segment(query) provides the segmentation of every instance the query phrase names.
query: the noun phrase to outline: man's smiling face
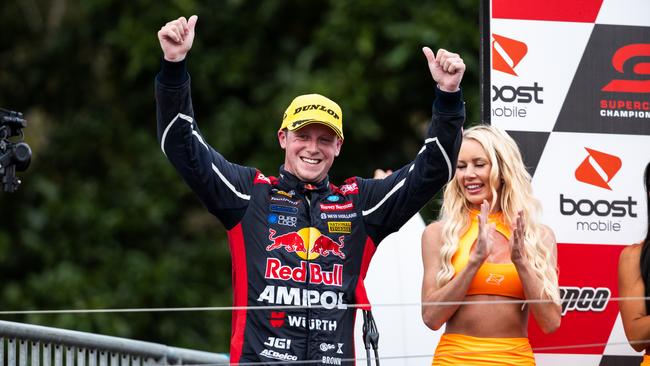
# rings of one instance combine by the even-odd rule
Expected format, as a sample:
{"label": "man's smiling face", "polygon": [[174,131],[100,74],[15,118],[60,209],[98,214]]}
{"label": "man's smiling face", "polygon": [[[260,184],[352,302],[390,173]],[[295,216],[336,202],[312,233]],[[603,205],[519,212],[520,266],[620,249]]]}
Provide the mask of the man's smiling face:
{"label": "man's smiling face", "polygon": [[322,181],[327,175],[334,160],[339,154],[343,142],[331,128],[319,123],[312,123],[294,131],[288,131],[285,129],[278,131],[278,138],[281,146],[285,151],[285,157],[284,168],[289,172],[304,182],[310,182],[314,183]]}

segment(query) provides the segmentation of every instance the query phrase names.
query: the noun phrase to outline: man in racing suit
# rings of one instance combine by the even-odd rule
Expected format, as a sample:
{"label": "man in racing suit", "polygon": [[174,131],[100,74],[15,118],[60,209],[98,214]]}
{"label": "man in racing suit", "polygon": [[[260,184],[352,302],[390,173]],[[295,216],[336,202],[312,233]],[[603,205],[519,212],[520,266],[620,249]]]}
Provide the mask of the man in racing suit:
{"label": "man in racing suit", "polygon": [[459,87],[465,66],[458,55],[442,50],[435,55],[429,48],[423,48],[432,75],[437,84],[433,115],[424,144],[414,161],[383,179],[350,178],[338,187],[329,182],[327,173],[343,142],[342,113],[337,104],[321,95],[314,94],[297,97],[287,109],[278,137],[281,146],[285,151],[285,160],[277,177],[267,177],[256,169],[231,163],[205,142],[199,131],[193,111],[185,56],[191,47],[197,18],[193,16],[187,20],[182,17],[163,26],[158,34],[164,57],[155,85],[159,142],[163,152],[207,208],[227,228],[232,260],[234,303],[230,352],[231,362],[250,362],[271,363],[313,360],[323,364],[354,364],[354,345],[353,338],[356,309],[350,304],[368,304],[363,281],[378,243],[418,212],[453,175],[461,138],[461,130],[464,120],[464,105]]}

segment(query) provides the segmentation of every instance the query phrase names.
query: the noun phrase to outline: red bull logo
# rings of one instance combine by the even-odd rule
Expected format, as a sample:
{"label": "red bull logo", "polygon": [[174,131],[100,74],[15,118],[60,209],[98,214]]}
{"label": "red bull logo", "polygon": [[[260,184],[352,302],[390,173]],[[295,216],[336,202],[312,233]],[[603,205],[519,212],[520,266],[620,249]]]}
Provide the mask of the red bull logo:
{"label": "red bull logo", "polygon": [[340,250],[344,245],[344,236],[339,236],[338,242],[333,240],[325,235],[320,235],[314,242],[314,244],[311,249],[310,253],[317,253],[326,257],[330,254],[337,256],[342,259],[345,259],[345,254]]}
{"label": "red bull logo", "polygon": [[269,239],[271,242],[271,244],[267,245],[266,250],[271,251],[279,248],[283,248],[289,252],[306,252],[306,248],[304,244],[305,243],[303,237],[296,232],[291,232],[276,236],[275,237],[276,231],[272,229],[269,229]]}
{"label": "red bull logo", "polygon": [[307,274],[309,274],[309,284],[322,284],[341,287],[343,283],[343,265],[334,263],[332,271],[323,270],[320,264],[316,263],[310,263],[302,261],[300,267],[292,267],[288,265],[283,265],[279,259],[275,258],[267,258],[265,273],[265,278],[287,281],[303,282],[307,282]]}
{"label": "red bull logo", "polygon": [[344,235],[340,236],[336,241],[323,234],[318,229],[311,227],[301,229],[296,232],[290,232],[285,234],[277,235],[275,230],[269,228],[269,240],[272,242],[268,245],[265,250],[270,251],[282,248],[288,252],[295,252],[301,259],[308,260],[312,260],[322,256],[326,257],[331,254],[345,260],[345,255],[342,251],[344,244]]}

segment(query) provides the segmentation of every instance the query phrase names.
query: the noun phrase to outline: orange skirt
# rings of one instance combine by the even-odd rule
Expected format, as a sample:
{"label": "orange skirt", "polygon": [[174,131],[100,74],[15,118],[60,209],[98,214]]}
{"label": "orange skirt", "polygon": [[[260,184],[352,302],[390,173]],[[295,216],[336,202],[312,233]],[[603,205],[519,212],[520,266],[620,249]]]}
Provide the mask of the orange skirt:
{"label": "orange skirt", "polygon": [[490,365],[535,366],[535,361],[531,347],[527,338],[483,338],[475,337],[459,334],[443,334],[438,345],[432,362],[432,366],[455,366],[459,365],[476,366]]}
{"label": "orange skirt", "polygon": [[640,366],[650,366],[650,355],[645,355],[644,354],[642,364],[641,362]]}

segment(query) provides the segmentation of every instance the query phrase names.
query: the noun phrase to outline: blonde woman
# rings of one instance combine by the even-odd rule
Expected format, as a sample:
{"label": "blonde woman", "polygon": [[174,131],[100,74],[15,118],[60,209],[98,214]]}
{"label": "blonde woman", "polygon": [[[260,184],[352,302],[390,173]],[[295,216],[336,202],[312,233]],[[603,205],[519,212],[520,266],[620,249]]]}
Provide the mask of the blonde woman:
{"label": "blonde woman", "polygon": [[[464,131],[454,179],[446,185],[440,220],[428,225],[423,234],[422,247],[424,274],[422,289],[422,314],[425,325],[436,331],[446,324],[445,331],[437,348],[431,365],[534,365],[535,361],[527,336],[529,310],[544,333],[554,332],[559,326],[561,318],[558,283],[556,242],[553,232],[540,222],[540,203],[532,194],[531,178],[525,168],[518,147],[512,138],[500,129],[486,125],[479,125]],[[512,300],[546,300],[526,303]]]}

